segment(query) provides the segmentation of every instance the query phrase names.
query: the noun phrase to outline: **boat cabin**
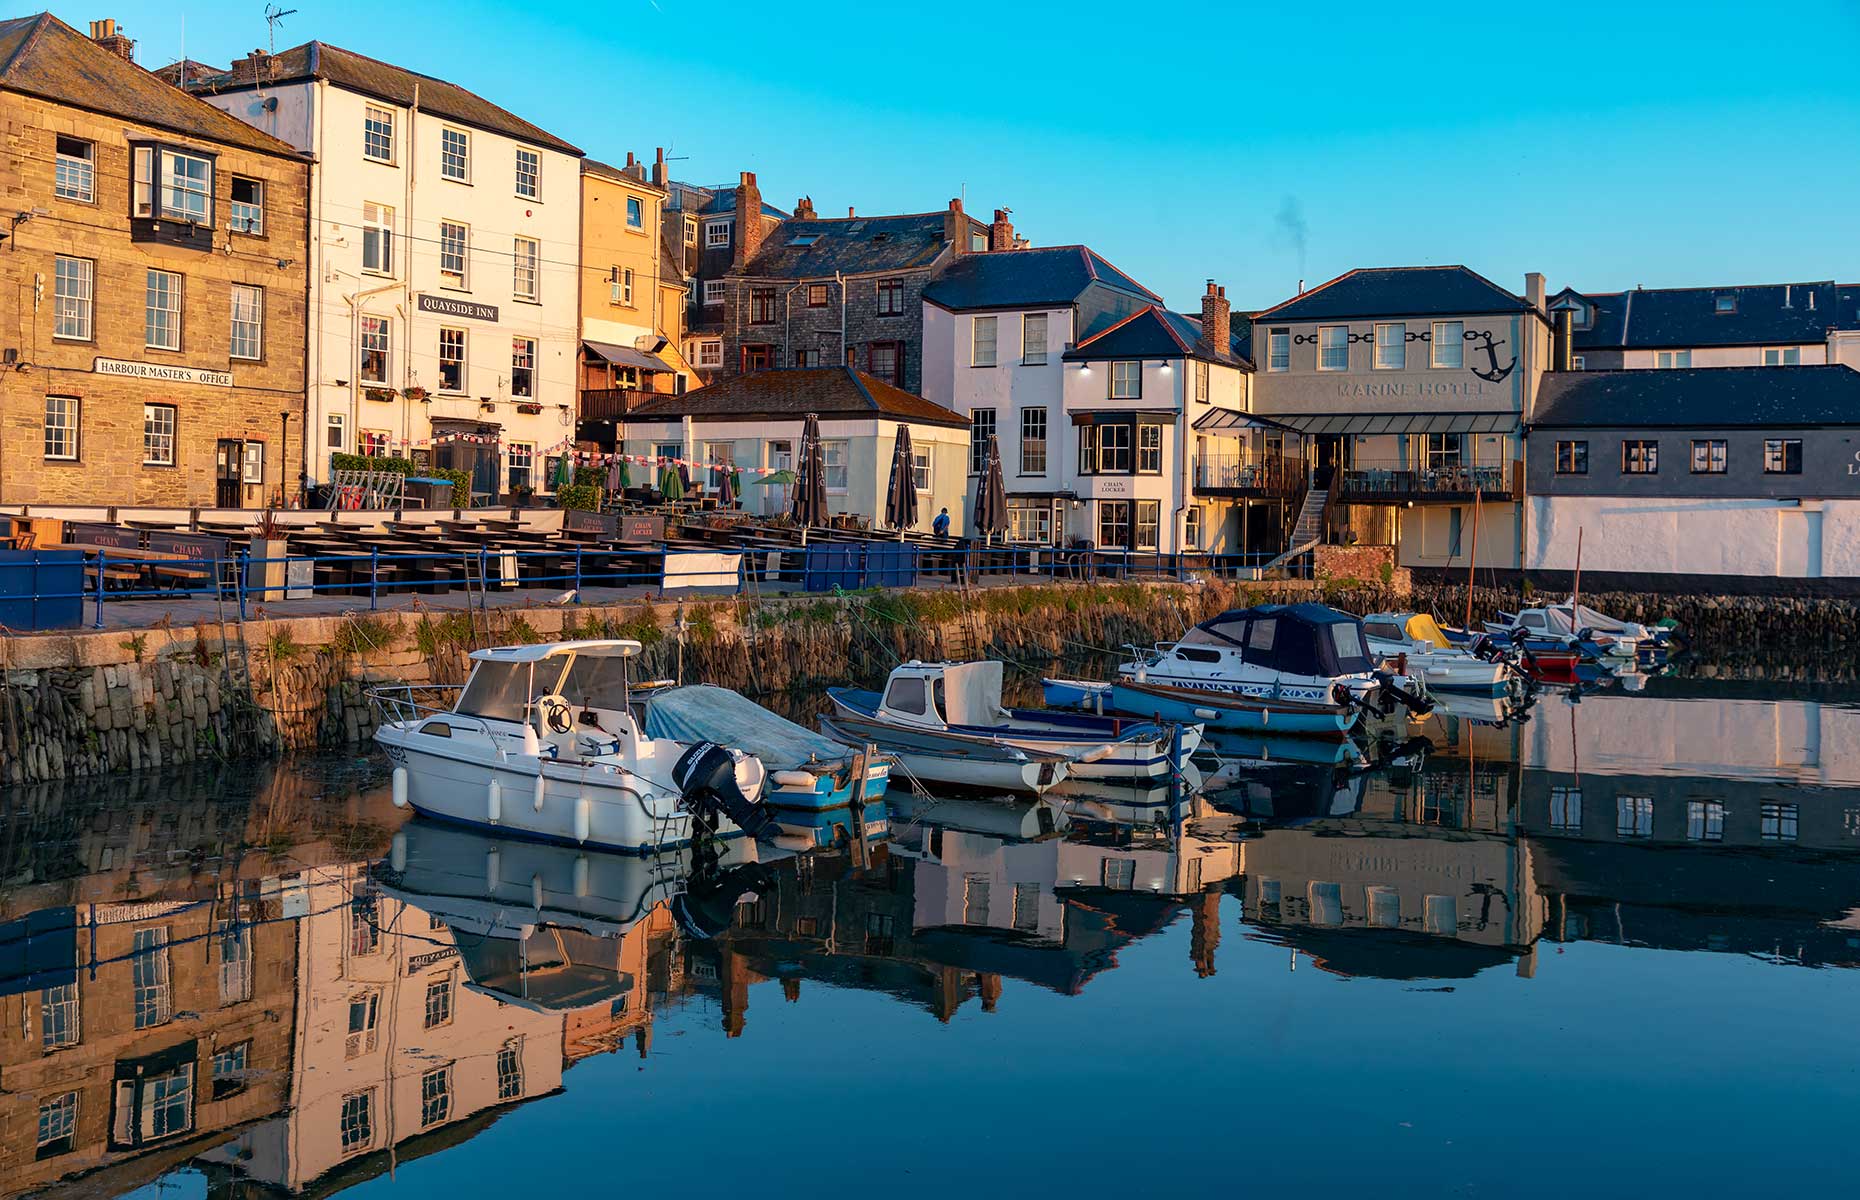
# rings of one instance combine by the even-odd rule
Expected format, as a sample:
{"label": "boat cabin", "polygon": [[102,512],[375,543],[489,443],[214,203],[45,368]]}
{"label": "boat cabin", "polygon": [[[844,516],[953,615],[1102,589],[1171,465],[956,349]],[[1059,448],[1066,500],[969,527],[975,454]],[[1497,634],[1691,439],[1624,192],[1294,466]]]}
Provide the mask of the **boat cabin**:
{"label": "boat cabin", "polygon": [[1362,674],[1373,670],[1360,618],[1314,602],[1291,605],[1264,605],[1223,613],[1191,628],[1176,644],[1163,652],[1161,665],[1215,667],[1239,663],[1281,675],[1320,678]]}
{"label": "boat cabin", "polygon": [[[555,756],[565,758],[613,752],[638,739],[637,728],[629,710],[629,673],[626,661],[642,652],[641,643],[626,639],[603,639],[491,648],[472,651],[473,670],[452,710],[457,715],[520,726],[532,723],[542,744],[555,746]],[[445,735],[443,718],[427,722],[420,731]]]}
{"label": "boat cabin", "polygon": [[1003,666],[998,660],[961,663],[927,663],[912,661],[895,668],[891,673],[877,713],[878,718],[929,729],[969,726],[995,726],[1010,717],[1002,704]]}
{"label": "boat cabin", "polygon": [[1365,636],[1382,642],[1403,644],[1412,650],[1437,650],[1449,646],[1448,640],[1432,616],[1424,613],[1389,613],[1369,614],[1362,619]]}

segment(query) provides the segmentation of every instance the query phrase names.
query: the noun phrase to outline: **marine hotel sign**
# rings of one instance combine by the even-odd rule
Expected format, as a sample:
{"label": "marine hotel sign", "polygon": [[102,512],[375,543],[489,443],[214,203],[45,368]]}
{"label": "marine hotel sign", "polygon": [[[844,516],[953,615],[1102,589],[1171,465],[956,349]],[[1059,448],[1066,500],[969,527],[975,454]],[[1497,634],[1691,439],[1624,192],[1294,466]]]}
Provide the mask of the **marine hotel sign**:
{"label": "marine hotel sign", "polygon": [[232,387],[234,381],[231,372],[199,368],[96,357],[93,364],[93,373],[171,383],[194,384],[221,387]]}
{"label": "marine hotel sign", "polygon": [[417,307],[419,311],[433,314],[491,322],[497,322],[499,318],[498,306],[421,293],[416,295]]}

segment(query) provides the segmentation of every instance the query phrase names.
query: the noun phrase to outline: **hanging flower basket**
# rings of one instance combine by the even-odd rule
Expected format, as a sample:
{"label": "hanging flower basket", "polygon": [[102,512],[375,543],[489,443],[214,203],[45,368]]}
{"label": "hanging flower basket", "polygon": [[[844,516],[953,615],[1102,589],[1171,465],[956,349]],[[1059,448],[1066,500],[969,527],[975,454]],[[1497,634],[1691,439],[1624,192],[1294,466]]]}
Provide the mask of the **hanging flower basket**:
{"label": "hanging flower basket", "polygon": [[407,399],[415,401],[423,401],[429,398],[427,390],[421,387],[408,387],[403,393]]}

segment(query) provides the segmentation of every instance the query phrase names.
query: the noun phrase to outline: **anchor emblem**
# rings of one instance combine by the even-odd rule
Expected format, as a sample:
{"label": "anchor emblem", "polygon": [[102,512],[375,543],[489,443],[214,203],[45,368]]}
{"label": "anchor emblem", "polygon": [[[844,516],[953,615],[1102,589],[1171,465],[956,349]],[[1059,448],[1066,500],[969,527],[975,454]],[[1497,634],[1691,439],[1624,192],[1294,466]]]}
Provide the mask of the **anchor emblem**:
{"label": "anchor emblem", "polygon": [[1464,335],[1467,340],[1475,343],[1475,349],[1483,349],[1488,357],[1489,369],[1483,370],[1476,367],[1469,368],[1474,375],[1489,382],[1497,383],[1505,380],[1515,368],[1517,361],[1515,352],[1510,362],[1500,367],[1497,356],[1497,348],[1505,343],[1502,339],[1496,341],[1490,331],[1469,331]]}

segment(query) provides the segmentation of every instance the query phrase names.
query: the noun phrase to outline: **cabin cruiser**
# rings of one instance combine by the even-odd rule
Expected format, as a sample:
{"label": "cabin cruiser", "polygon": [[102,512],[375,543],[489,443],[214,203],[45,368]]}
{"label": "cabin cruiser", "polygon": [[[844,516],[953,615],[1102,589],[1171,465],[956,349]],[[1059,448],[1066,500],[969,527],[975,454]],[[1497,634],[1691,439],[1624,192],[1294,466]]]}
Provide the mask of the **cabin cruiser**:
{"label": "cabin cruiser", "polygon": [[[378,687],[368,693],[383,717],[375,736],[393,763],[393,802],[437,818],[485,827],[501,833],[637,853],[654,852],[712,835],[763,834],[775,824],[762,798],[767,772],[754,756],[710,742],[691,743],[646,735],[629,707],[627,660],[641,653],[638,641],[613,638],[473,650],[471,675],[461,689]],[[418,697],[426,691],[457,692],[450,708],[429,706]]]}
{"label": "cabin cruiser", "polygon": [[[894,668],[882,693],[848,688],[829,688],[827,694],[837,710],[831,721],[840,731],[864,737],[888,752],[910,751],[921,758],[946,737],[952,750],[966,750],[975,738],[1030,754],[1061,756],[1071,779],[1165,778],[1183,765],[1201,741],[1200,725],[1180,727],[1098,714],[1005,708],[1002,702],[1003,669],[1001,662],[931,663],[913,661]],[[969,782],[960,776],[945,782]]]}
{"label": "cabin cruiser", "polygon": [[1315,705],[1364,704],[1384,714],[1399,704],[1423,712],[1428,706],[1423,685],[1413,676],[1399,676],[1377,668],[1368,651],[1360,618],[1320,604],[1307,602],[1293,605],[1264,605],[1225,612],[1193,627],[1174,644],[1161,644],[1118,668],[1123,679],[1169,687],[1231,693],[1257,699],[1283,700]]}
{"label": "cabin cruiser", "polygon": [[1406,671],[1423,679],[1430,694],[1441,691],[1476,692],[1499,696],[1509,692],[1520,676],[1503,651],[1484,638],[1467,647],[1453,644],[1429,614],[1408,612],[1382,612],[1363,617],[1365,641],[1374,657],[1403,662]]}

